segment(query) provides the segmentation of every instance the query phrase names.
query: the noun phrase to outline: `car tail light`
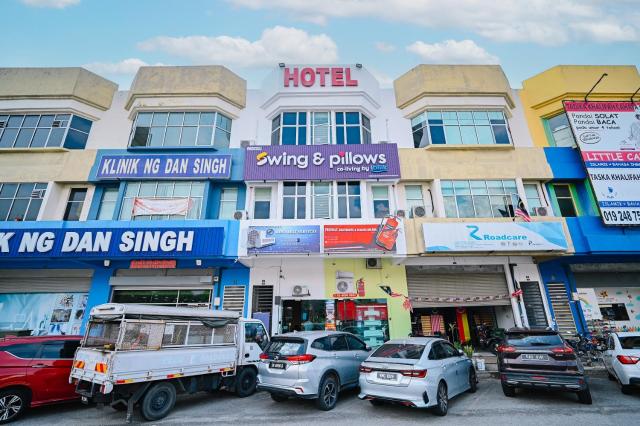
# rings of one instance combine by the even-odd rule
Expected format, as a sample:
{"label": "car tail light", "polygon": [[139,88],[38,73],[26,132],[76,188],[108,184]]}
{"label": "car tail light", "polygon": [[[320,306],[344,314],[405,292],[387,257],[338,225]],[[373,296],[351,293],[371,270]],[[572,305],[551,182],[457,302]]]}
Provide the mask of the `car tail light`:
{"label": "car tail light", "polygon": [[400,373],[404,376],[418,378],[425,378],[427,375],[427,370],[402,370]]}
{"label": "car tail light", "polygon": [[628,365],[637,363],[640,361],[640,357],[634,356],[621,355],[617,355],[617,358],[620,363]]}
{"label": "car tail light", "polygon": [[516,348],[512,346],[502,344],[497,347],[497,351],[503,353],[512,353],[516,351]]}
{"label": "car tail light", "polygon": [[373,368],[369,367],[366,367],[361,365],[359,368],[359,371],[365,373],[369,373],[373,371]]}
{"label": "car tail light", "polygon": [[260,359],[263,360],[268,360],[269,358],[269,356],[265,353],[261,353],[259,356]]}
{"label": "car tail light", "polygon": [[571,347],[567,346],[565,346],[561,347],[553,348],[552,351],[555,354],[567,354],[567,355],[575,353],[574,352],[574,351]]}
{"label": "car tail light", "polygon": [[286,357],[286,360],[294,365],[305,364],[313,361],[316,357],[315,355],[308,354],[304,354],[302,355],[290,356]]}

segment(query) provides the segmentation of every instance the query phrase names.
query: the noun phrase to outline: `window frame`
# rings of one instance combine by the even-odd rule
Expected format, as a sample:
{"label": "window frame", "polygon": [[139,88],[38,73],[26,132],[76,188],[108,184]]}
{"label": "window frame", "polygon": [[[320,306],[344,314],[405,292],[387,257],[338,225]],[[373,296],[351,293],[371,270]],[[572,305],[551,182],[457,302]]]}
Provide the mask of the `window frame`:
{"label": "window frame", "polygon": [[[0,203],[4,200],[11,200],[5,216],[0,218],[0,222],[19,221],[37,221],[45,198],[48,190],[48,184],[44,182],[23,182],[19,183],[9,182],[2,182],[0,185]],[[9,218],[18,200],[22,201],[27,200],[26,208],[24,210],[21,217],[17,216]],[[2,192],[5,188],[6,185],[16,185],[15,191],[12,197],[2,196]],[[23,185],[31,185],[31,188],[29,197],[23,196],[17,197]],[[35,215],[31,214],[33,204],[34,205],[34,199],[38,206]],[[31,197],[37,191],[43,191],[42,197]]]}
{"label": "window frame", "polygon": [[[417,207],[418,205],[409,201],[420,201],[419,206],[423,207],[426,212],[426,202],[425,202],[423,186],[421,183],[404,183],[403,186],[405,206],[406,208],[406,216],[413,219],[413,207]],[[420,199],[416,198],[409,198],[408,194],[407,187],[416,187],[420,189],[420,195],[421,195]]]}
{"label": "window frame", "polygon": [[[206,181],[196,180],[143,180],[135,181],[126,181],[120,205],[120,210],[117,214],[117,220],[199,220],[203,219],[206,213],[204,209],[204,203],[207,196],[208,189]],[[134,198],[164,199],[183,198],[188,198],[191,200],[199,200],[198,209],[198,214],[193,217],[188,216],[193,209],[193,206],[185,216],[171,215],[154,215],[132,216],[133,202]],[[175,196],[175,190],[176,184],[184,184],[189,182],[189,195],[181,196]],[[158,196],[158,186],[167,184],[172,184],[172,196]],[[144,196],[140,195],[143,185],[155,184],[154,195]],[[202,195],[192,195],[194,184],[202,184]],[[137,185],[137,190],[136,195],[128,196],[129,185]],[[127,207],[131,210],[128,215],[123,216],[123,213]],[[131,199],[131,203],[127,202]]]}
{"label": "window frame", "polygon": [[[440,181],[440,187],[441,191],[442,203],[445,215],[444,217],[451,218],[512,218],[515,216],[496,216],[493,208],[492,197],[502,197],[503,201],[506,201],[506,197],[509,197],[511,204],[507,205],[505,202],[504,206],[509,214],[513,214],[507,206],[511,205],[515,210],[520,196],[517,184],[517,178],[512,179],[444,179]],[[489,200],[489,208],[492,214],[489,216],[478,215],[478,210],[476,207],[476,202],[474,197],[487,197]],[[471,205],[474,211],[474,216],[460,215],[460,207],[458,201],[458,197],[471,197]],[[456,194],[456,182],[466,182],[469,189],[469,194]],[[484,188],[487,192],[483,194],[473,194],[473,189],[472,182],[484,182]],[[447,213],[447,199],[453,199],[455,202],[456,216],[449,216]],[[502,193],[496,193],[492,194],[488,182],[497,182],[501,182]],[[505,182],[512,182],[516,192],[510,193],[506,192]],[[444,184],[450,182],[452,194],[445,194]]]}
{"label": "window frame", "polygon": [[[363,210],[362,206],[363,196],[362,185],[360,181],[334,181],[335,191],[335,199],[334,208],[336,209],[335,213],[335,217],[339,219],[358,219],[363,218]],[[357,199],[360,206],[360,212],[359,216],[353,216],[351,210],[351,199]],[[346,216],[341,216],[340,211],[340,206],[341,198],[344,199],[346,207]],[[358,187],[358,194],[350,194],[349,189],[351,187]],[[340,194],[340,185],[344,185],[345,190],[345,194]]]}
{"label": "window frame", "polygon": [[[575,187],[572,183],[564,182],[552,182],[551,186],[553,190],[553,198],[555,206],[560,217],[576,217],[580,216],[580,211],[576,196]],[[565,200],[570,199],[575,214],[572,216],[564,216],[558,200],[559,199]],[[556,189],[557,186],[566,186],[570,196],[568,197],[563,196],[559,198]]]}
{"label": "window frame", "polygon": [[[282,204],[281,202],[282,219],[293,219],[291,220],[305,219],[308,217],[309,205],[308,194],[309,190],[307,181],[284,181],[282,184]],[[285,217],[286,207],[284,201],[288,199],[293,199],[293,217]],[[298,217],[300,201],[304,200],[304,210],[302,216]],[[295,192],[291,195],[285,193],[285,187],[293,187]],[[299,188],[303,188],[303,194],[299,194]]]}
{"label": "window frame", "polygon": [[[261,185],[259,186],[254,186],[252,189],[251,212],[252,219],[271,219],[274,214],[273,209],[274,205],[273,198],[275,192],[273,186],[269,185]],[[261,189],[269,189],[269,201],[268,199],[269,207],[269,213],[268,217],[264,218],[255,218],[256,206],[256,202],[267,202],[267,200],[257,200],[256,194],[256,190]]]}
{"label": "window frame", "polygon": [[[393,203],[391,189],[391,184],[377,184],[377,183],[370,186],[371,190],[370,205],[372,209],[371,213],[373,218],[381,219],[391,214],[392,214],[394,206]],[[388,212],[381,216],[377,215],[376,205],[376,201],[386,201],[388,205]],[[375,188],[386,188],[386,198],[377,198],[375,192]]]}
{"label": "window frame", "polygon": [[[271,145],[293,146],[294,144],[283,145],[283,128],[295,128],[296,141],[295,145],[300,145],[301,135],[300,131],[304,128],[305,140],[304,145],[348,145],[348,128],[353,128],[358,127],[359,131],[359,145],[372,144],[371,118],[365,112],[355,109],[347,109],[325,110],[317,109],[319,110],[288,110],[282,111],[271,118]],[[313,142],[315,134],[314,129],[320,126],[329,126],[328,139],[328,143],[322,144]],[[315,114],[328,114],[328,124],[315,124]],[[289,114],[296,113],[296,124],[284,124],[284,114]],[[347,114],[354,113],[358,114],[358,124],[351,123],[347,124]],[[305,114],[304,124],[300,124],[300,114]],[[345,143],[338,143],[340,131],[342,134],[342,139]],[[338,123],[339,114],[342,114],[342,123]]]}
{"label": "window frame", "polygon": [[[220,190],[220,196],[218,212],[217,218],[221,220],[229,220],[234,219],[234,214],[237,210],[238,201],[239,195],[239,187],[222,187]],[[233,204],[232,212],[230,218],[223,214],[223,204]],[[229,193],[234,193],[235,197],[232,199],[225,199],[225,190]]]}
{"label": "window frame", "polygon": [[[49,149],[53,148],[72,149],[85,149],[93,123],[93,121],[72,111],[61,110],[53,112],[0,112],[0,117],[6,117],[6,120],[0,120],[5,122],[4,126],[0,127],[0,141],[8,129],[17,129],[10,146],[0,146],[0,149]],[[73,147],[70,143],[67,147],[67,140],[72,130],[86,136],[81,147]],[[36,136],[37,130],[48,129],[46,138],[42,146],[32,146]],[[20,135],[24,130],[33,129],[33,132],[29,137],[27,146],[16,146]],[[89,127],[88,131],[83,130],[72,126],[72,123],[76,117],[89,123]],[[60,143],[55,145],[50,145],[49,143],[53,133],[53,129],[63,129],[60,138]],[[8,127],[11,117],[22,117],[19,127]],[[26,117],[38,117],[35,126],[24,127],[25,123]],[[53,116],[50,125],[39,127],[40,123],[44,117],[48,117]],[[56,121],[65,123],[64,125],[52,126]]]}
{"label": "window frame", "polygon": [[[549,145],[555,147],[564,147],[575,148],[577,147],[577,143],[566,112],[563,111],[548,117],[542,119],[543,121],[543,125],[548,141]],[[568,145],[559,145],[556,140],[555,135],[558,131],[554,131],[551,125],[551,121],[564,115],[567,122],[566,128],[560,129],[563,131],[568,129],[568,133],[571,137],[572,144]]]}
{"label": "window frame", "polygon": [[[530,216],[537,216],[537,213],[535,212],[535,208],[540,207],[545,208],[549,207],[545,196],[543,192],[543,187],[539,182],[523,181],[523,187],[525,198],[523,199],[526,203],[527,210]],[[535,198],[529,196],[527,192],[527,187],[534,187],[538,196],[534,200],[537,200],[539,205],[534,205],[530,202]]]}
{"label": "window frame", "polygon": [[[85,202],[87,198],[88,192],[88,187],[71,187],[68,192],[67,201],[65,205],[65,211],[63,215],[63,221],[81,221]],[[71,212],[71,208],[77,204],[79,204],[78,219],[69,219],[69,215]],[[72,201],[72,196],[76,190],[85,193],[81,201]]]}

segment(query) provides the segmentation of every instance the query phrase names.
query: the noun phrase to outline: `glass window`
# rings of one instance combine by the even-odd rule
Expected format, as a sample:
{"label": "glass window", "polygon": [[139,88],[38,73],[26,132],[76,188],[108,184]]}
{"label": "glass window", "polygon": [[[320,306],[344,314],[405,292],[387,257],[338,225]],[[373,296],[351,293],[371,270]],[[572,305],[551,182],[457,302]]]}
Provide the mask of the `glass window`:
{"label": "glass window", "polygon": [[563,345],[563,342],[559,335],[546,333],[537,334],[529,333],[509,333],[506,337],[506,344],[512,346],[520,347],[541,346],[559,346]]}
{"label": "glass window", "polygon": [[312,119],[311,130],[311,141],[313,145],[332,144],[331,133],[331,127],[330,112],[311,112]]}
{"label": "glass window", "polygon": [[68,221],[79,221],[87,190],[86,188],[72,188],[68,199],[65,211],[63,220]]}
{"label": "glass window", "polygon": [[129,303],[174,306],[178,307],[182,306],[207,308],[211,306],[211,289],[164,289],[162,290],[114,290],[111,302],[117,303]]}
{"label": "glass window", "polygon": [[346,335],[347,342],[349,346],[349,350],[356,350],[365,351],[368,349],[367,348],[366,344],[357,338],[351,335]]}
{"label": "glass window", "polygon": [[413,211],[414,207],[425,207],[422,189],[422,185],[404,185],[405,192],[407,213],[411,219],[413,216]]}
{"label": "glass window", "polygon": [[21,183],[19,184],[11,183],[0,184],[0,221],[32,221],[36,220],[46,191],[47,183]]}
{"label": "glass window", "polygon": [[40,343],[34,343],[30,344],[18,344],[7,346],[0,348],[0,350],[5,351],[11,354],[16,357],[24,359],[29,359],[33,358],[37,355],[40,348]]}
{"label": "glass window", "polygon": [[577,215],[576,207],[573,198],[571,188],[569,184],[553,184],[556,200],[562,217],[576,217]]}
{"label": "glass window", "polygon": [[238,188],[222,188],[221,193],[219,213],[218,218],[221,219],[233,219],[235,211],[237,210]]}
{"label": "glass window", "polygon": [[0,115],[0,148],[27,148],[60,147],[71,149],[85,149],[92,122],[79,116],[67,114],[36,114],[32,115]]}
{"label": "glass window", "polygon": [[374,217],[379,218],[383,218],[390,214],[389,187],[387,186],[377,186],[372,186],[372,193],[373,207]]}
{"label": "glass window", "polygon": [[272,121],[272,145],[305,145],[306,141],[307,127],[306,112],[285,112],[275,117]]}
{"label": "glass window", "polygon": [[489,181],[475,180],[471,181],[461,180],[441,181],[446,217],[469,218],[474,217],[513,217],[513,207],[518,198],[515,180],[495,180]]}
{"label": "glass window", "polygon": [[43,344],[42,349],[38,358],[41,359],[74,359],[75,351],[79,345],[79,341],[55,341]]}
{"label": "glass window", "polygon": [[103,190],[102,199],[100,204],[98,213],[97,218],[99,220],[112,220],[114,216],[115,208],[118,196],[119,189],[116,187],[108,187]]}
{"label": "glass window", "polygon": [[510,144],[510,137],[505,117],[502,111],[428,111],[420,114],[411,120],[414,144],[416,148],[425,147],[430,143],[436,145],[448,144],[454,145],[503,144]]}
{"label": "glass window", "polygon": [[271,202],[271,187],[256,187],[254,191],[254,219],[266,219],[270,218]]}
{"label": "glass window", "polygon": [[328,219],[333,218],[333,211],[332,184],[327,182],[315,182],[312,184],[313,192],[312,196],[313,208],[312,212],[314,219]]}
{"label": "glass window", "polygon": [[640,349],[640,336],[624,336],[619,338],[622,349]]}
{"label": "glass window", "polygon": [[551,133],[554,145],[558,147],[575,147],[576,145],[567,115],[564,112],[547,120],[547,124]]}
{"label": "glass window", "polygon": [[390,343],[381,345],[370,357],[382,358],[405,359],[409,359],[416,360],[420,359],[425,348],[425,345],[419,344],[409,344]]}
{"label": "glass window", "polygon": [[543,206],[542,200],[540,194],[540,189],[538,184],[534,183],[524,183],[524,187],[525,193],[527,199],[528,211],[531,216],[537,216],[537,211],[536,209]]}
{"label": "glass window", "polygon": [[258,323],[245,323],[245,343],[256,343],[260,348],[264,350],[267,344],[269,343],[266,331],[262,325]]}
{"label": "glass window", "polygon": [[335,112],[336,132],[336,144],[352,144],[371,143],[370,126],[370,120],[364,114],[357,112]]}
{"label": "glass window", "polygon": [[338,215],[339,218],[362,218],[360,192],[360,182],[337,182],[337,193]]}
{"label": "glass window", "polygon": [[349,349],[347,342],[347,341],[344,335],[339,335],[337,336],[329,336],[328,338],[331,346],[331,350],[336,351],[348,351]]}
{"label": "glass window", "polygon": [[265,351],[265,353],[271,356],[279,355],[282,356],[292,356],[305,354],[306,349],[306,342],[301,338],[290,338],[274,336],[272,340]]}
{"label": "glass window", "polygon": [[306,216],[306,182],[283,182],[283,219],[304,219]]}
{"label": "glass window", "polygon": [[[203,182],[193,181],[152,181],[138,182],[132,181],[126,183],[126,188],[119,216],[119,220],[147,220],[152,219],[156,220],[179,219],[201,219],[205,186]],[[163,201],[164,200],[184,200],[185,215],[184,210],[177,210],[179,206],[167,203],[167,214],[146,214],[147,210],[146,205]]]}
{"label": "glass window", "polygon": [[221,149],[228,148],[230,143],[231,119],[217,112],[139,112],[133,124],[130,147],[192,147],[197,146]]}

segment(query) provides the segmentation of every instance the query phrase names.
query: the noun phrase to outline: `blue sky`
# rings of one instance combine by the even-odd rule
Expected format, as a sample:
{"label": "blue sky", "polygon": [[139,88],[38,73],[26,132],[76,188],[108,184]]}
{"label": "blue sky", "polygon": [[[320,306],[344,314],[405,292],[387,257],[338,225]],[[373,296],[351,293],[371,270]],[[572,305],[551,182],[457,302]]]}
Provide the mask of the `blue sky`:
{"label": "blue sky", "polygon": [[513,87],[520,87],[523,80],[557,64],[640,64],[640,2],[636,0],[446,0],[226,0],[2,0],[4,17],[2,29],[0,66],[85,66],[127,88],[137,68],[145,64],[187,65],[192,64],[224,64],[247,79],[250,87],[257,87],[270,68],[280,63],[361,63],[387,84],[418,63],[501,63]]}

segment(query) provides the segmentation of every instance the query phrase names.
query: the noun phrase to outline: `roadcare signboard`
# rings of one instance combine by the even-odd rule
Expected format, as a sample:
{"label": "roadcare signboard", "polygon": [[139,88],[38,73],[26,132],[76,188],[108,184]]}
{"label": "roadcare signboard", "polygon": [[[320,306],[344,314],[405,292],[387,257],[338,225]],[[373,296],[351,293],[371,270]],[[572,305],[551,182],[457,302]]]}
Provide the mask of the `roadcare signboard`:
{"label": "roadcare signboard", "polygon": [[564,106],[593,187],[604,224],[611,225],[640,225],[640,104],[631,102],[599,102],[565,101]]}

